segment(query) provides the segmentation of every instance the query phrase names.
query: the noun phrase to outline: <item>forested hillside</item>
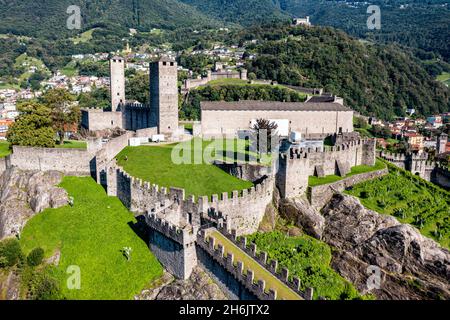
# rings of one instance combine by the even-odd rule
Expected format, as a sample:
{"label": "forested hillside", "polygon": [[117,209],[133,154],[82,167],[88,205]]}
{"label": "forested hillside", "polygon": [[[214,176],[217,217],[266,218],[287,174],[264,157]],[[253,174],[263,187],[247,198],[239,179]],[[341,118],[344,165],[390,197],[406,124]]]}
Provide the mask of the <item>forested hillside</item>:
{"label": "forested hillside", "polygon": [[194,26],[211,23],[211,19],[200,13],[195,9],[176,0],[153,0],[149,1],[139,0],[39,0],[32,1],[23,0],[5,0],[1,2],[2,10],[0,10],[0,33],[10,33],[29,36],[49,38],[59,38],[73,35],[79,31],[71,31],[67,29],[66,22],[69,15],[66,11],[70,5],[77,5],[81,8],[82,22],[82,28],[86,29],[101,25],[114,26],[120,29],[136,28],[148,31],[152,28],[158,28],[171,29],[179,27]]}
{"label": "forested hillside", "polygon": [[[396,42],[413,48],[417,48],[427,51],[439,52],[448,62],[450,58],[450,8],[447,0],[374,0],[369,3],[358,1],[316,0],[279,0],[281,9],[295,16],[311,16],[312,24],[330,26],[343,30],[352,35],[384,42]],[[381,30],[368,30],[366,23],[369,16],[367,10],[368,4],[380,6],[381,14]]]}
{"label": "forested hillside", "polygon": [[426,115],[450,109],[448,88],[434,80],[427,72],[417,58],[393,45],[386,46],[376,45],[349,37],[343,32],[321,27],[309,28],[297,28],[279,27],[274,32],[274,28],[255,28],[241,32],[242,39],[257,38],[260,42],[251,49],[258,57],[248,63],[247,68],[261,78],[275,80],[280,83],[312,87],[323,87],[328,91],[342,96],[350,107],[367,115],[374,115],[384,118],[404,115],[407,107],[413,107],[421,114]]}
{"label": "forested hillside", "polygon": [[38,0],[34,1],[20,0],[4,0],[2,3],[0,33],[10,33],[36,37],[57,38],[73,35],[66,27],[67,14],[66,10],[69,5],[80,5],[83,21],[83,29],[87,29],[100,25],[126,30],[131,27],[147,31],[151,28],[173,29],[181,27],[198,27],[205,24],[250,26],[258,23],[270,23],[277,20],[286,21],[293,17],[311,16],[312,23],[316,25],[333,26],[355,36],[388,43],[396,42],[406,46],[440,54],[449,62],[450,56],[450,10],[447,0],[429,0],[425,2],[420,0],[375,0],[370,2],[381,7],[381,30],[368,30],[366,23],[369,16],[367,9],[369,3],[357,1],[319,0],[140,0]]}
{"label": "forested hillside", "polygon": [[278,20],[287,20],[290,18],[290,14],[281,10],[280,9],[280,4],[278,0],[196,0],[179,0],[191,6],[196,8],[204,14],[226,22],[236,23],[245,26],[252,25],[256,23],[266,23]]}

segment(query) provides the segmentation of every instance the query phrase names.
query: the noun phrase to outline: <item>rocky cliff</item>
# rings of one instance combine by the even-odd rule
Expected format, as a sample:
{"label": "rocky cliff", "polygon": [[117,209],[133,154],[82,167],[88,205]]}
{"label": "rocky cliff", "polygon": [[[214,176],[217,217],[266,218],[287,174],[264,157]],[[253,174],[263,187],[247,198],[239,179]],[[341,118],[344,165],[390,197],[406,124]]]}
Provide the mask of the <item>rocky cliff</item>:
{"label": "rocky cliff", "polygon": [[[329,203],[320,212],[310,206],[305,199],[299,199],[279,200],[278,204],[280,215],[300,228],[306,233],[325,242],[334,248],[333,253],[332,267],[344,277],[353,283],[362,294],[372,293],[379,299],[392,299],[396,300],[417,299],[450,299],[450,252],[434,241],[421,235],[420,231],[409,225],[402,224],[392,216],[383,215],[365,208],[357,198],[340,194],[335,194]],[[374,273],[374,266],[380,271],[380,285],[378,289],[368,285],[368,281]]]}
{"label": "rocky cliff", "polygon": [[48,208],[57,208],[68,204],[68,196],[65,190],[56,186],[60,183],[63,177],[61,173],[54,171],[45,172],[27,171],[23,171],[13,168],[4,172],[0,178],[0,240],[10,236],[18,235],[28,220],[34,215]]}
{"label": "rocky cliff", "polygon": [[136,296],[134,300],[227,300],[226,296],[219,287],[208,275],[201,267],[195,267],[189,280],[175,280],[173,276],[166,272],[160,280],[158,285],[152,289],[143,290],[140,295]]}
{"label": "rocky cliff", "polygon": [[323,234],[323,240],[339,250],[334,251],[332,266],[343,276],[355,284],[362,293],[369,292],[367,282],[369,275],[368,270],[369,266],[379,267],[381,272],[381,287],[372,291],[379,299],[450,299],[450,252],[434,241],[421,235],[417,229],[409,225],[399,223],[394,217],[381,215],[362,206],[358,199],[337,193],[329,204],[323,208],[322,213],[325,219],[325,226]]}

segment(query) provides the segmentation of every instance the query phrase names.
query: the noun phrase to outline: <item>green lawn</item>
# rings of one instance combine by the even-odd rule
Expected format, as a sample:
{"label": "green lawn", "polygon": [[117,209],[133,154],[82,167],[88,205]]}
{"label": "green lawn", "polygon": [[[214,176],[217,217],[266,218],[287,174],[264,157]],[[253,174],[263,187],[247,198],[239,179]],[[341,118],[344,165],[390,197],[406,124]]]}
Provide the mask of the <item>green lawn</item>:
{"label": "green lawn", "polygon": [[312,187],[316,186],[323,185],[339,181],[352,176],[355,175],[369,172],[381,170],[387,166],[381,161],[377,159],[375,166],[370,166],[364,165],[356,166],[352,168],[350,173],[343,177],[335,175],[331,175],[323,177],[319,177],[311,176],[309,178],[309,186]]}
{"label": "green lawn", "polygon": [[248,269],[252,270],[254,273],[254,281],[256,282],[259,280],[265,280],[266,284],[266,293],[271,289],[277,290],[277,300],[301,300],[301,297],[277,278],[264,268],[262,266],[220,233],[216,230],[210,234],[215,240],[216,245],[220,244],[224,247],[225,257],[230,253],[234,254],[234,259],[235,263],[239,261],[243,262],[244,266],[244,273],[246,273]]}
{"label": "green lawn", "polygon": [[[61,185],[74,197],[74,207],[68,206],[57,209],[49,209],[31,219],[27,224],[22,233],[20,241],[26,255],[35,247],[42,247],[45,251],[46,258],[50,256],[57,250],[61,250],[61,258],[59,266],[55,269],[55,274],[60,282],[62,292],[67,299],[132,299],[134,295],[139,293],[145,286],[162,275],[162,268],[157,260],[149,250],[145,242],[135,234],[130,225],[135,223],[135,218],[123,205],[118,198],[108,197],[102,187],[89,178],[65,177]],[[81,290],[68,290],[66,284],[68,276],[66,272],[67,268],[73,265],[79,266],[81,271]],[[121,251],[125,247],[132,247],[131,261],[127,261]]]}
{"label": "green lawn", "polygon": [[63,145],[56,145],[56,148],[77,149],[85,149],[87,148],[87,144],[86,141],[85,141],[66,140],[65,140]]}
{"label": "green lawn", "polygon": [[76,68],[76,64],[74,61],[70,61],[62,70],[61,68],[61,73],[68,77],[70,77],[78,75],[78,69]]}
{"label": "green lawn", "polygon": [[347,193],[360,198],[364,206],[379,213],[393,215],[401,222],[411,224],[419,229],[423,235],[434,239],[446,247],[450,248],[450,192],[444,190],[410,173],[395,167],[389,164],[389,175],[353,186]]}
{"label": "green lawn", "polygon": [[23,81],[25,81],[33,75],[29,72],[29,68],[32,66],[36,67],[38,71],[42,72],[47,76],[51,76],[51,72],[44,63],[43,61],[34,57],[30,57],[25,53],[16,58],[14,66],[16,69],[21,71],[22,73],[18,79],[22,82]]}
{"label": "green lawn", "polygon": [[9,143],[5,141],[1,141],[0,144],[0,158],[6,157],[7,155],[11,154],[10,145]]}
{"label": "green lawn", "polygon": [[442,74],[437,77],[437,80],[442,82],[448,85],[450,85],[450,73],[448,72],[443,72]]}
{"label": "green lawn", "polygon": [[91,41],[93,37],[93,32],[99,28],[93,28],[82,33],[76,37],[75,37],[71,39],[75,45],[76,45],[80,43],[85,43]]}
{"label": "green lawn", "polygon": [[[130,147],[125,148],[117,157],[118,164],[130,175],[163,187],[177,187],[186,189],[186,195],[204,196],[219,195],[223,192],[230,192],[234,190],[240,190],[247,189],[253,186],[251,182],[240,180],[226,173],[220,169],[209,163],[202,162],[195,164],[189,161],[189,164],[175,164],[172,160],[172,152],[176,145],[167,145],[163,146],[152,146]],[[193,151],[179,154],[184,155],[189,155],[191,161],[194,159]],[[212,142],[204,142],[200,142],[203,147],[210,146]],[[181,145],[186,146],[193,142],[188,142]],[[201,153],[198,154],[201,161]]]}

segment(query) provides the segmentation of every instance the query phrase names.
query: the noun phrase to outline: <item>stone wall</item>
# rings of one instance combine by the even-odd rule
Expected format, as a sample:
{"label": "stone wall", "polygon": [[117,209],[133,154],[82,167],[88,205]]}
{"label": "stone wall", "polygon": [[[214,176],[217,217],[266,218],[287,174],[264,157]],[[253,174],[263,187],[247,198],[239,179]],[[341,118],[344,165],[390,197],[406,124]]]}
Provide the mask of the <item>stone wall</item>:
{"label": "stone wall", "polygon": [[437,167],[431,172],[431,182],[444,188],[448,190],[450,190],[450,172],[447,168],[443,168]]}
{"label": "stone wall", "polygon": [[15,166],[22,170],[55,171],[59,171],[69,175],[80,175],[82,176],[95,175],[95,164],[93,161],[93,154],[84,149],[69,149],[47,148],[13,146],[13,152],[10,156],[10,165]]}
{"label": "stone wall", "polygon": [[102,109],[82,109],[81,112],[81,126],[90,131],[96,131],[108,129],[124,128],[123,117],[122,112],[117,112],[105,111]]}
{"label": "stone wall", "polygon": [[108,183],[108,179],[114,179],[114,171],[110,171],[108,174],[109,165],[115,162],[115,158],[124,148],[128,146],[129,140],[133,135],[130,131],[120,136],[110,140],[95,154],[95,158],[92,160],[95,164],[96,178],[97,182],[103,186],[107,191],[109,195],[114,196],[116,195],[117,185],[116,187],[116,182],[112,180]]}
{"label": "stone wall", "polygon": [[135,131],[148,128],[157,126],[157,122],[155,121],[155,117],[149,105],[140,104],[138,103],[131,103],[123,106],[123,121],[124,129],[127,130]]}
{"label": "stone wall", "polygon": [[198,264],[213,280],[221,289],[227,296],[231,300],[257,300],[258,298],[246,288],[245,284],[243,284],[232,274],[220,263],[212,256],[206,251],[199,246],[196,246]]}
{"label": "stone wall", "polygon": [[225,163],[220,161],[216,161],[212,164],[231,175],[243,180],[251,181],[255,183],[272,174],[272,169],[270,166],[266,166],[257,164],[241,163]]}
{"label": "stone wall", "polygon": [[322,151],[318,149],[291,149],[289,154],[280,154],[280,158],[277,176],[277,185],[283,198],[289,198],[305,194],[307,190],[308,184],[309,176],[317,176],[321,177],[329,175],[337,175],[344,176],[349,173],[352,167],[360,165],[365,165],[374,166],[376,160],[375,156],[376,152],[375,140],[365,139],[351,142],[341,145],[332,147],[331,150]]}
{"label": "stone wall", "polygon": [[202,134],[206,136],[219,136],[225,134],[234,135],[241,130],[249,130],[251,125],[251,121],[260,118],[275,120],[278,119],[287,119],[291,121],[290,130],[302,133],[303,135],[314,134],[323,134],[330,135],[339,133],[340,127],[343,133],[354,131],[353,126],[353,111],[282,111],[276,110],[270,111],[232,110],[202,110],[201,118],[202,120]]}
{"label": "stone wall", "polygon": [[197,229],[191,227],[187,229],[181,229],[165,221],[158,218],[153,213],[147,213],[145,217],[147,225],[150,226],[150,230],[149,245],[151,250],[168,271],[179,279],[185,280],[189,278],[194,268],[197,264],[197,258],[195,245]]}
{"label": "stone wall", "polygon": [[152,128],[141,129],[136,131],[136,137],[141,138],[150,138],[154,135],[157,135],[158,133],[158,128],[156,127],[150,127]]}
{"label": "stone wall", "polygon": [[341,192],[350,187],[365,181],[381,177],[388,174],[388,169],[384,168],[386,169],[355,175],[333,183],[317,186],[312,187],[308,187],[308,199],[313,207],[320,209],[328,203],[336,192]]}
{"label": "stone wall", "polygon": [[150,123],[158,125],[158,133],[170,135],[178,130],[178,82],[177,63],[174,61],[167,61],[161,60],[150,64],[150,108],[152,111],[152,117],[154,117]]}
{"label": "stone wall", "polygon": [[10,156],[5,156],[7,157],[0,158],[0,175],[9,168]]}
{"label": "stone wall", "polygon": [[219,195],[214,195],[210,198],[206,196],[200,197],[196,200],[194,196],[191,196],[186,199],[184,190],[177,188],[166,188],[137,179],[132,177],[121,168],[114,164],[110,164],[107,170],[109,176],[103,181],[107,181],[108,194],[112,196],[117,196],[127,208],[134,212],[144,213],[154,208],[157,203],[163,203],[167,201],[175,203],[179,206],[179,210],[184,214],[191,214],[213,220],[220,216],[226,218],[232,228],[239,230],[239,234],[250,234],[256,232],[263,218],[267,205],[271,203],[273,195],[274,181],[272,178],[268,178],[257,185],[247,190],[237,191],[233,191],[230,197],[227,193],[223,193],[219,198]]}
{"label": "stone wall", "polygon": [[[224,248],[220,245],[215,246],[215,239],[212,237],[207,237],[207,232],[203,229],[199,234],[197,240],[197,245],[204,250],[210,255],[230,273],[252,293],[260,300],[275,300],[277,297],[277,291],[270,289],[266,291],[265,281],[258,279],[257,283],[254,283],[254,272],[250,270],[244,275],[244,264],[240,261],[234,261],[233,254],[224,255]],[[247,238],[243,237],[238,242],[237,233],[234,229],[230,233],[226,224],[221,224],[219,231],[258,263],[264,268],[299,295],[300,299],[312,300],[313,291],[311,288],[302,293],[300,290],[301,283],[299,277],[292,277],[292,283],[289,279],[289,271],[284,268],[279,270],[277,260],[268,261],[268,254],[264,252],[257,253],[257,245],[247,243]]]}

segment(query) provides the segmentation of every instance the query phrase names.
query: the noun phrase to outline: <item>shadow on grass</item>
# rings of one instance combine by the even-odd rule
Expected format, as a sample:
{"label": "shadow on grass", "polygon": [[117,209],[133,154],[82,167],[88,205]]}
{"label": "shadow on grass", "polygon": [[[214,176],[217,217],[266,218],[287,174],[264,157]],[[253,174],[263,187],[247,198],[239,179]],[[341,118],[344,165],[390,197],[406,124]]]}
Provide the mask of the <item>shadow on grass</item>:
{"label": "shadow on grass", "polygon": [[131,222],[133,221],[128,222],[128,225],[139,238],[148,246],[149,238],[149,228],[146,223],[145,221],[145,217],[143,215],[139,215],[141,216],[136,217],[137,222]]}

